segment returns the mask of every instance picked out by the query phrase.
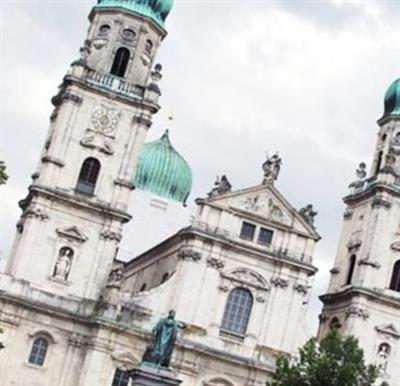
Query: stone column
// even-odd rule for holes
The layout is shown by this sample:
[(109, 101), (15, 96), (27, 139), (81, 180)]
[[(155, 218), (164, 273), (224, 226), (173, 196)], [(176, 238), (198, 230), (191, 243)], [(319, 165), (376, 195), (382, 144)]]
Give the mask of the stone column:
[(180, 385), (182, 381), (178, 380), (175, 375), (171, 370), (149, 366), (142, 363), (138, 368), (131, 370), (132, 386), (176, 386)]

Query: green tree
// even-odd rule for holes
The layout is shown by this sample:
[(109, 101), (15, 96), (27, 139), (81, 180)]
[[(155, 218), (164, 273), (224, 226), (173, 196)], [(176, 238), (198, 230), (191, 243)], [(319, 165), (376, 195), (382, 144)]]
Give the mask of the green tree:
[(378, 376), (378, 369), (374, 366), (365, 364), (363, 350), (359, 347), (357, 339), (351, 336), (347, 337), (343, 337), (335, 331), (330, 333), (318, 343), (315, 338), (308, 341), (299, 351), (299, 359), (292, 361), (285, 357), (280, 357), (277, 361), (277, 367), (272, 382), (267, 383), (267, 386), (373, 386)]

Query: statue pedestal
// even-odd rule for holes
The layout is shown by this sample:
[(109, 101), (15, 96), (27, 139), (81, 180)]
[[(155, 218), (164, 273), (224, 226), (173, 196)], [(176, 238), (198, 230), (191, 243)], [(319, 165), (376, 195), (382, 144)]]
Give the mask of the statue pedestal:
[(132, 386), (176, 386), (180, 385), (182, 381), (178, 380), (173, 372), (167, 369), (160, 368), (154, 367), (144, 364), (137, 368), (132, 370), (130, 374), (132, 381)]

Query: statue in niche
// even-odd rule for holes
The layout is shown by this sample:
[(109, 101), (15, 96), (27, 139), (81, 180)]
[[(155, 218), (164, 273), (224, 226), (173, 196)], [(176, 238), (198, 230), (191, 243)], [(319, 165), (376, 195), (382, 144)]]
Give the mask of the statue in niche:
[(315, 217), (318, 213), (319, 212), (315, 211), (312, 204), (309, 204), (302, 208), (301, 208), (299, 212), (300, 214), (306, 221), (309, 225), (314, 226), (314, 219)]
[(175, 320), (176, 313), (174, 310), (170, 310), (167, 318), (161, 318), (152, 331), (152, 343), (147, 347), (142, 359), (142, 363), (169, 369), (172, 355), (177, 337), (178, 329), (181, 328), (185, 328), (184, 324)]
[(282, 160), (279, 156), (277, 152), (271, 157), (267, 156), (267, 160), (263, 163), (262, 168), (264, 172), (264, 177), (263, 184), (267, 184), (272, 183), (277, 180), (281, 169), (282, 164)]
[(377, 356), (377, 360), (376, 363), (379, 370), (380, 370), (382, 374), (385, 374), (387, 369), (390, 353), (390, 348), (389, 344), (385, 343), (383, 343), (379, 345)]
[(223, 175), (220, 179), (218, 176), (214, 184), (214, 187), (208, 195), (209, 197), (210, 198), (227, 193), (231, 191), (232, 186), (228, 179), (226, 175)]
[(68, 247), (62, 247), (59, 252), (59, 253), (54, 269), (53, 273), (53, 277), (56, 278), (66, 281), (70, 272), (71, 267), (73, 255), (74, 253), (72, 249)]

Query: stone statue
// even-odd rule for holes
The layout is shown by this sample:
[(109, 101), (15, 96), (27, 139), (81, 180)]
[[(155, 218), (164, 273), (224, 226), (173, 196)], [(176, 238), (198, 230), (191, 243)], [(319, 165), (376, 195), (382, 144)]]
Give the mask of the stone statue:
[(228, 179), (226, 175), (223, 175), (220, 179), (218, 176), (214, 184), (214, 187), (208, 195), (211, 198), (216, 196), (219, 195), (227, 193), (231, 191), (232, 186)]
[(390, 351), (390, 347), (388, 344), (384, 343), (379, 346), (378, 354), (377, 355), (377, 366), (381, 373), (385, 374), (386, 372), (389, 359)]
[(267, 184), (271, 183), (271, 184), (275, 181), (276, 181), (279, 175), (282, 164), (282, 160), (279, 156), (277, 152), (271, 157), (267, 156), (267, 160), (263, 163), (262, 168), (264, 172), (264, 177), (263, 184)]
[(299, 212), (300, 214), (306, 221), (309, 225), (314, 226), (314, 219), (315, 217), (318, 213), (319, 212), (315, 211), (312, 204), (309, 204), (302, 208), (301, 208)]
[(356, 171), (356, 176), (358, 180), (362, 180), (366, 178), (367, 174), (366, 169), (366, 164), (363, 162), (362, 161), (359, 165), (358, 169)]
[(54, 268), (53, 277), (63, 280), (67, 280), (68, 276), (69, 275), (72, 263), (73, 251), (70, 247), (64, 247), (60, 249), (60, 250), (58, 258)]
[(170, 310), (167, 318), (161, 318), (152, 331), (152, 343), (146, 348), (146, 352), (143, 356), (142, 362), (158, 367), (169, 368), (171, 359), (179, 328), (184, 328), (185, 324), (177, 322), (175, 318), (176, 314), (174, 310)]

